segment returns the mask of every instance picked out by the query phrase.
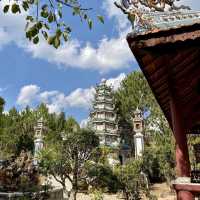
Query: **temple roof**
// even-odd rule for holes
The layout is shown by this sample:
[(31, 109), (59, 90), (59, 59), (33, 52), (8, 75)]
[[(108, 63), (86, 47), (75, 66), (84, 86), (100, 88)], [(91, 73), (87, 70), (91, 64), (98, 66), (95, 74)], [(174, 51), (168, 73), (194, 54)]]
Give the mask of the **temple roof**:
[(133, 34), (138, 35), (142, 35), (150, 33), (155, 33), (160, 31), (164, 31), (168, 30), (175, 29), (182, 27), (190, 26), (196, 24), (200, 24), (200, 12), (196, 11), (174, 11), (172, 12), (147, 12), (142, 15), (142, 20), (144, 21), (143, 25), (139, 20), (138, 22), (134, 22), (133, 28)]
[(188, 132), (194, 132), (192, 131), (200, 122), (200, 12), (186, 11), (188, 12), (176, 12), (156, 13), (150, 14), (152, 21), (148, 21), (150, 25), (152, 22), (152, 27), (144, 27), (139, 30), (134, 29), (132, 33), (128, 34), (127, 39), (128, 43), (155, 96), (168, 121), (171, 126), (172, 122), (170, 106), (170, 98), (174, 97), (179, 107), (183, 119)]

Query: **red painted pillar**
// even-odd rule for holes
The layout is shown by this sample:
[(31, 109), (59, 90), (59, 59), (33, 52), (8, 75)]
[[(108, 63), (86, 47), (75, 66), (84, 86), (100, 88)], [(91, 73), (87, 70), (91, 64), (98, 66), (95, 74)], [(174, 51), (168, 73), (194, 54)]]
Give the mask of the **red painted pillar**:
[(176, 192), (177, 194), (177, 200), (194, 200), (194, 197), (192, 193), (188, 191), (178, 191)]
[[(172, 121), (173, 131), (176, 142), (176, 168), (177, 176), (180, 177), (190, 177), (190, 166), (188, 149), (187, 142), (186, 132), (182, 116), (181, 115), (178, 104), (176, 103), (175, 99), (171, 98), (170, 107), (171, 111)], [(177, 191), (177, 200), (192, 200), (194, 199), (193, 194), (187, 191)]]

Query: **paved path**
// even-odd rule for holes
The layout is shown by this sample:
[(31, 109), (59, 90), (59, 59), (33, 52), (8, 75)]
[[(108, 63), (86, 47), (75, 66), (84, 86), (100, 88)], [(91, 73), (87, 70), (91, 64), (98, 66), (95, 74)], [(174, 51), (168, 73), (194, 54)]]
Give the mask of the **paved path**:
[[(171, 193), (170, 190), (169, 185), (168, 187), (166, 183), (163, 183), (159, 184), (154, 184), (151, 188), (151, 193), (157, 196), (158, 200), (176, 200), (175, 194)], [(123, 199), (120, 194), (104, 194), (103, 200), (121, 200)], [(78, 193), (77, 196), (77, 200), (92, 200), (91, 195), (90, 195), (83, 193)], [(60, 183), (59, 183), (53, 178), (51, 178), (50, 181), (51, 181), (53, 186), (56, 187), (62, 187)], [(67, 189), (69, 192), (71, 189), (71, 183), (68, 181), (66, 181)], [(146, 200), (145, 198), (144, 200)]]

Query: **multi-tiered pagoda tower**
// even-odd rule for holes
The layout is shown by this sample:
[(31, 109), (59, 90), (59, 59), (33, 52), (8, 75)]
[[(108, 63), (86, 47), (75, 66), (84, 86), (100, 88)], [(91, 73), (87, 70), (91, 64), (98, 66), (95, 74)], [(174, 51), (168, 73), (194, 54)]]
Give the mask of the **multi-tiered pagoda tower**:
[(95, 98), (93, 104), (93, 109), (90, 113), (90, 125), (91, 127), (99, 137), (100, 141), (100, 144), (103, 145), (115, 148), (119, 146), (119, 136), (117, 131), (116, 114), (114, 110), (114, 100), (112, 90), (112, 88), (106, 85), (106, 80), (102, 80), (102, 82), (95, 88), (96, 90)]

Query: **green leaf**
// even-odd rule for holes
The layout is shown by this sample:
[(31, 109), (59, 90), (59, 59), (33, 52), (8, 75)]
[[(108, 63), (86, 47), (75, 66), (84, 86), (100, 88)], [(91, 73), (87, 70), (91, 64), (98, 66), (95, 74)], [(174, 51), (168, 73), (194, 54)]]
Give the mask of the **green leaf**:
[(34, 0), (28, 0), (29, 5), (30, 4), (33, 4), (34, 2)]
[(39, 0), (34, 0), (34, 4), (37, 5), (39, 2)]
[(84, 14), (84, 19), (86, 20), (88, 18), (87, 14)]
[(73, 10), (74, 15), (79, 15), (80, 13), (80, 8), (78, 7), (74, 7)]
[(36, 25), (37, 28), (40, 29), (41, 29), (43, 25), (41, 21), (39, 21)]
[(63, 32), (62, 36), (63, 34), (63, 38), (65, 41), (66, 43), (68, 40), (68, 33), (67, 32)]
[(60, 45), (60, 39), (57, 37), (56, 36), (53, 42), (53, 46), (57, 49)]
[(41, 11), (40, 15), (44, 18), (47, 18), (49, 15), (48, 11), (43, 11), (45, 10)]
[(9, 9), (9, 5), (5, 5), (7, 6), (4, 6), (3, 12), (6, 13), (7, 13)]
[(29, 31), (31, 32), (31, 36), (34, 37), (38, 34), (39, 31), (38, 30), (36, 26), (34, 26), (30, 28)]
[(29, 8), (29, 6), (27, 2), (25, 1), (23, 1), (22, 4), (22, 6), (26, 12)]
[(32, 22), (34, 21), (34, 18), (32, 16), (28, 16), (27, 15), (26, 20), (28, 20)]
[(30, 41), (31, 40), (32, 36), (30, 31), (27, 31), (26, 34), (26, 39), (27, 37)]
[(48, 22), (51, 23), (54, 21), (54, 15), (52, 13), (51, 11), (48, 17)]
[(102, 23), (104, 24), (104, 17), (99, 15), (98, 17), (97, 15), (98, 20)]
[(39, 37), (37, 35), (33, 40), (34, 45), (35, 44), (38, 44), (39, 40)]
[(62, 9), (63, 5), (60, 3), (58, 3), (58, 9)]
[(62, 17), (62, 13), (59, 9), (58, 14), (61, 19)]
[(92, 29), (93, 23), (91, 19), (88, 20), (88, 24), (90, 31)]
[(60, 38), (59, 37), (61, 36), (62, 32), (60, 29), (57, 29), (56, 32), (56, 37)]
[(21, 12), (20, 8), (18, 4), (14, 3), (11, 8), (12, 13), (16, 14), (18, 11), (20, 13)]
[(65, 30), (65, 31), (69, 33), (72, 32), (71, 28), (70, 27), (66, 27)]
[(48, 44), (52, 45), (54, 41), (55, 37), (54, 36), (50, 36), (50, 38), (49, 36), (47, 40)]

